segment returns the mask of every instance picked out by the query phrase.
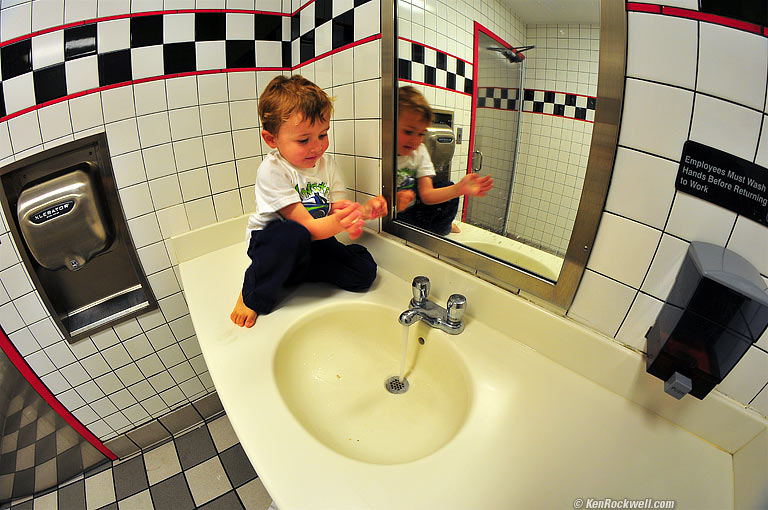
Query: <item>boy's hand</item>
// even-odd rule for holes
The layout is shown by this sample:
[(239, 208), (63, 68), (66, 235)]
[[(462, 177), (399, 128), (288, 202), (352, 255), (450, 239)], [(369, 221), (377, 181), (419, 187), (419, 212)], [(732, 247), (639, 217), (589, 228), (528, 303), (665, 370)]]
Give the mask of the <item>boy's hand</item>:
[(349, 201), (342, 201), (349, 203), (343, 204), (337, 202), (334, 204), (339, 204), (340, 207), (337, 206), (332, 214), (336, 216), (339, 223), (342, 228), (349, 233), (351, 239), (357, 239), (362, 233), (362, 228), (364, 224), (362, 217), (361, 207), (358, 203)]
[(415, 192), (411, 190), (401, 190), (396, 193), (396, 208), (397, 212), (401, 212), (406, 209), (409, 204), (416, 198)]
[(387, 213), (387, 203), (383, 196), (380, 195), (369, 200), (362, 208), (362, 218), (365, 220), (369, 220), (379, 218), (385, 216)]
[(460, 195), (479, 196), (484, 196), (493, 186), (493, 178), (489, 175), (483, 176), (473, 173), (471, 173), (464, 176), (458, 184)]

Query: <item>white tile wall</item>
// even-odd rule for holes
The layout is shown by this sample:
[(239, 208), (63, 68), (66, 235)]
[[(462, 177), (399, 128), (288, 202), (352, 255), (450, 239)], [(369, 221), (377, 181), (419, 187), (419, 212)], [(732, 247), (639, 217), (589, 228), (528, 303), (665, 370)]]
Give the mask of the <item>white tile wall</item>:
[[(759, 136), (766, 123), (766, 71), (768, 64), (768, 39), (721, 26), (659, 15), (632, 12), (628, 14), (628, 59), (624, 107), (616, 161), (600, 230), (607, 227), (615, 240), (603, 244), (599, 234), (584, 277), (568, 316), (602, 331), (636, 350), (646, 350), (645, 334), (653, 324), (675, 278), (690, 241), (705, 241), (723, 245), (751, 261), (768, 283), (768, 228), (716, 205), (673, 189), (683, 143), (690, 138), (762, 165), (768, 163), (768, 136)], [(763, 336), (716, 389), (768, 417), (768, 345)], [(647, 232), (662, 232), (655, 251), (627, 254), (629, 238), (636, 235), (639, 225)], [(697, 2), (690, 0), (651, 2), (697, 10)], [(657, 234), (640, 243), (647, 249)]]
[[(177, 262), (168, 241), (171, 236), (253, 210), (253, 185), (257, 169), (268, 146), (261, 144), (257, 105), (258, 93), (277, 72), (236, 72), (153, 81), (89, 94), (24, 114), (0, 124), (0, 160), (3, 164), (42, 150), (45, 143), (106, 131), (120, 199), (140, 260), (160, 306), (158, 310), (123, 323), (70, 346), (64, 342), (32, 286), (9, 236), (7, 224), (0, 213), (0, 325), (61, 402), (103, 441), (212, 391), (213, 384), (202, 357), (177, 273)], [(371, 195), (380, 193), (380, 42), (375, 40), (309, 64), (296, 71), (310, 78), (320, 77), (329, 95), (342, 88), (350, 92), (337, 105), (347, 119), (333, 131), (346, 140), (334, 154), (348, 164), (348, 185), (354, 192), (358, 173), (361, 190)], [(144, 10), (198, 8), (194, 2), (108, 1), (98, 1), (98, 14)], [(20, 31), (29, 34), (32, 1), (12, 8), (3, 8), (0, 17), (0, 41)], [(63, 17), (67, 22), (97, 17), (96, 0), (63, 3), (49, 15)], [(167, 19), (166, 39), (194, 39), (194, 16), (182, 13)], [(100, 51), (127, 34), (124, 21), (99, 28)], [(25, 84), (3, 83), (5, 99), (25, 104), (34, 100)], [(280, 0), (260, 0), (242, 8), (281, 11)], [(256, 58), (262, 66), (275, 52), (274, 47), (264, 46)], [(369, 2), (373, 9), (378, 33), (378, 2)], [(222, 58), (221, 52), (211, 47), (213, 60)], [(82, 82), (80, 91), (98, 85)], [(143, 54), (142, 66), (152, 59)], [(35, 23), (48, 23), (41, 15)]]

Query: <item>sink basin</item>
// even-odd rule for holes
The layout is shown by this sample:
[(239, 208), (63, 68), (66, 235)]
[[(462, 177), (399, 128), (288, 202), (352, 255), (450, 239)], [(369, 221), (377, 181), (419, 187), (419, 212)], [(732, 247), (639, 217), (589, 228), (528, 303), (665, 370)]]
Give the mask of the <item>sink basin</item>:
[(374, 464), (395, 464), (413, 461), (431, 454), (449, 442), (457, 433), (465, 422), (471, 402), (471, 385), (467, 370), (452, 344), (456, 340), (419, 322), (410, 327), (405, 367), (405, 377), (409, 385), (407, 391), (397, 394), (389, 392), (384, 383), (390, 378), (399, 376), (403, 339), (403, 327), (396, 321), (401, 310), (373, 304), (350, 303), (327, 307), (304, 316), (285, 332), (275, 352), (274, 371), (279, 392), (292, 413), (308, 432), (327, 447), (347, 457)]

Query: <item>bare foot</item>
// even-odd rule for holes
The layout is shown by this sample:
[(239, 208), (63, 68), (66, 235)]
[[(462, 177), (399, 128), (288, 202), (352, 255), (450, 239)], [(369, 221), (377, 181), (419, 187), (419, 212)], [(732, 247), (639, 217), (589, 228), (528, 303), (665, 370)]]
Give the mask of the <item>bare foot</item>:
[(232, 322), (241, 327), (251, 328), (254, 325), (258, 314), (245, 305), (243, 300), (242, 293), (241, 293), (238, 298), (237, 302), (230, 316)]
[(451, 228), (451, 233), (460, 233), (461, 231), (459, 227), (454, 223), (452, 223)]

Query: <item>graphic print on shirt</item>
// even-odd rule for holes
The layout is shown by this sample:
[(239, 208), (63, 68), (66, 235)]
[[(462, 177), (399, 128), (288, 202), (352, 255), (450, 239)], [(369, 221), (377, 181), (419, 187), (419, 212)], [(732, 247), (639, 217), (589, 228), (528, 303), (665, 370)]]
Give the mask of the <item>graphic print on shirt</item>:
[(416, 182), (416, 169), (412, 168), (406, 167), (397, 170), (397, 183), (396, 188), (398, 191), (405, 190), (415, 190)]
[(298, 184), (294, 187), (299, 194), (302, 204), (312, 216), (316, 219), (324, 217), (328, 215), (330, 211), (330, 202), (328, 198), (330, 194), (330, 187), (324, 182), (308, 182), (305, 187), (300, 189)]

